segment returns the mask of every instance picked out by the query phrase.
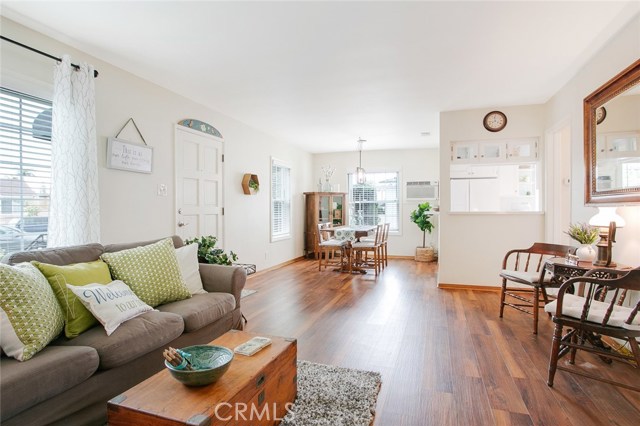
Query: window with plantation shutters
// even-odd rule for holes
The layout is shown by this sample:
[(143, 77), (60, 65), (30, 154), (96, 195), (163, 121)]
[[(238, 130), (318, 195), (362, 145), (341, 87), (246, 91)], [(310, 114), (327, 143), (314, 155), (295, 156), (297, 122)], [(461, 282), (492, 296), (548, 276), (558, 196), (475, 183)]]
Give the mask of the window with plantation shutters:
[(388, 172), (372, 173), (366, 172), (366, 179), (364, 184), (358, 184), (356, 174), (349, 174), (348, 178), (349, 188), (350, 220), (352, 224), (360, 225), (374, 225), (390, 223), (389, 232), (399, 232), (400, 214), (400, 199), (399, 176), (399, 172)]
[(51, 102), (4, 88), (0, 88), (0, 255), (15, 251), (46, 247), (51, 180)]
[(272, 159), (271, 176), (271, 240), (274, 241), (291, 237), (291, 181), (290, 183), (291, 170), (289, 166), (276, 159)]

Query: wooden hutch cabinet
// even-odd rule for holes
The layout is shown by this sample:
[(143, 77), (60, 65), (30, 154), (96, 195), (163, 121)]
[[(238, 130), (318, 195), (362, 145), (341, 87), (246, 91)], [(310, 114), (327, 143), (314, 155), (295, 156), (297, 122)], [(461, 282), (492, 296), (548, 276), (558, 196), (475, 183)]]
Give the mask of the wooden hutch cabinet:
[(338, 226), (347, 225), (347, 213), (348, 209), (345, 204), (347, 200), (347, 194), (339, 192), (305, 192), (306, 204), (305, 233), (305, 256), (313, 255), (315, 258), (316, 248), (316, 240), (317, 224), (322, 223), (330, 223), (334, 226)]

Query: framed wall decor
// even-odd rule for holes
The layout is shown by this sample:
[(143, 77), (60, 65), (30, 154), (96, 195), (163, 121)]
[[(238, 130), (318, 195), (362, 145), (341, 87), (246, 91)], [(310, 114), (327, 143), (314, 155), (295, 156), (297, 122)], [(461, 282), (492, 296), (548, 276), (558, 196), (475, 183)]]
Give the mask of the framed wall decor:
[(107, 168), (143, 173), (152, 173), (153, 157), (153, 148), (149, 146), (135, 143), (111, 137), (107, 141)]

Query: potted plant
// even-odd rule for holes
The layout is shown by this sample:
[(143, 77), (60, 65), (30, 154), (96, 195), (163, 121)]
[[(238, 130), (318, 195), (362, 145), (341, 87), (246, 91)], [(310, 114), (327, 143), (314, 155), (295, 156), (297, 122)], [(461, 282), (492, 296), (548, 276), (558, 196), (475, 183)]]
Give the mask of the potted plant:
[(252, 179), (250, 179), (248, 183), (249, 188), (253, 190), (254, 192), (258, 192), (259, 190), (259, 183), (256, 181)]
[(426, 232), (432, 233), (434, 226), (430, 219), (433, 214), (431, 211), (431, 206), (427, 201), (418, 205), (418, 208), (412, 212), (410, 217), (411, 221), (415, 223), (423, 233), (423, 241), (422, 246), (416, 248), (416, 255), (415, 257), (416, 261), (431, 261), (434, 257), (434, 249), (431, 247), (426, 247)]
[(232, 251), (228, 254), (219, 248), (215, 248), (217, 241), (217, 237), (213, 236), (202, 236), (199, 238), (189, 239), (185, 240), (185, 244), (198, 243), (198, 258), (200, 263), (216, 264), (225, 265), (230, 265), (238, 259), (237, 255)]
[(568, 231), (564, 231), (568, 236), (579, 243), (580, 243), (580, 247), (577, 249), (576, 254), (580, 261), (587, 261), (591, 262), (595, 258), (596, 252), (592, 245), (595, 243), (598, 237), (598, 228), (585, 223), (580, 223), (570, 224)]

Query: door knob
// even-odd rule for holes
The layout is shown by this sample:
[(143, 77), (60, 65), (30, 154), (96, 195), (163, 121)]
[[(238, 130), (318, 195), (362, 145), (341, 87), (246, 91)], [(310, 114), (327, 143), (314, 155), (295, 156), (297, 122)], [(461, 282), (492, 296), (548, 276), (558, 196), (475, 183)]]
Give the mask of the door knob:
[(182, 214), (182, 208), (179, 208), (178, 210), (178, 214)]
[(177, 225), (179, 226), (177, 227), (183, 227), (189, 224), (181, 221), (179, 221)]

